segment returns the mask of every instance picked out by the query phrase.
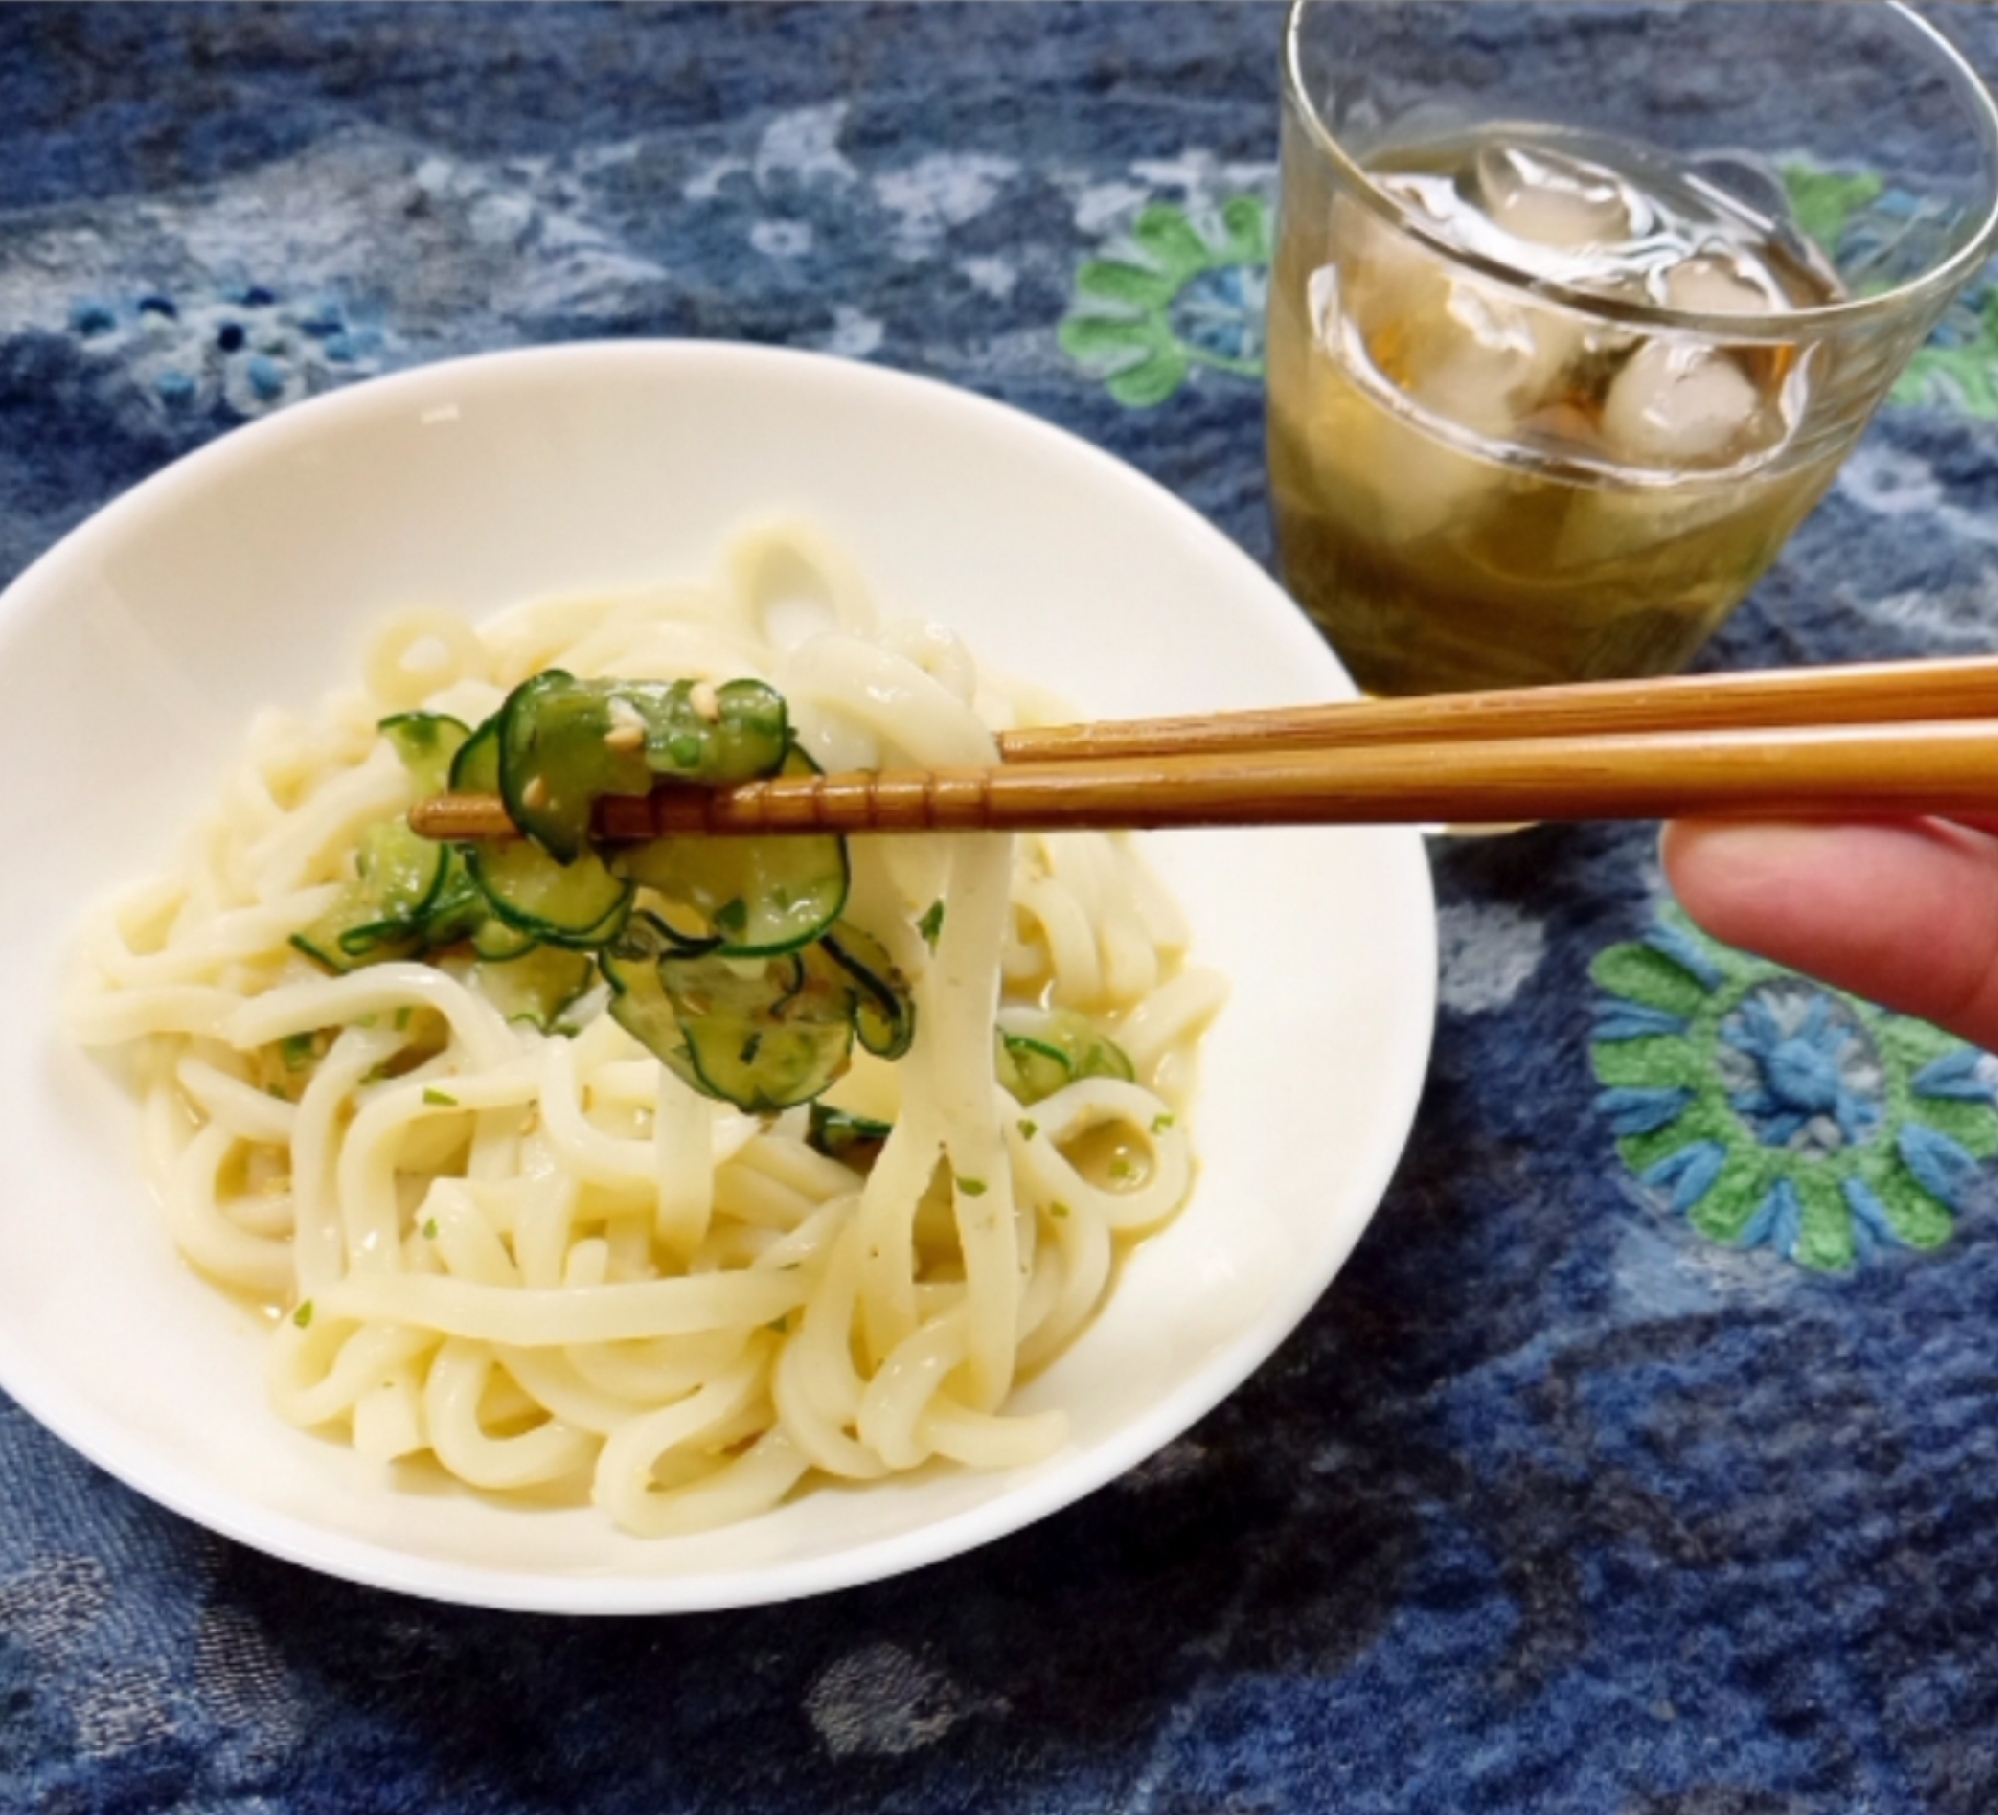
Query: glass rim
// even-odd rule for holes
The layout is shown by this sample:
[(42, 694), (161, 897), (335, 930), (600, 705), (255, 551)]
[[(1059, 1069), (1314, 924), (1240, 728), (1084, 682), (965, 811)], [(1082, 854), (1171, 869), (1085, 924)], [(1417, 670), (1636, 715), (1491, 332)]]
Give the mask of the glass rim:
[(1603, 319), (1654, 329), (1684, 331), (1735, 343), (1788, 342), (1812, 332), (1858, 326), (1906, 315), (1931, 302), (1942, 304), (1969, 281), (1998, 248), (1998, 101), (1952, 40), (1902, 0), (1887, 0), (1882, 9), (1923, 39), (1967, 93), (1983, 128), (1985, 152), (1991, 175), (1982, 217), (1965, 243), (1946, 259), (1891, 288), (1865, 296), (1766, 314), (1743, 314), (1679, 309), (1578, 288), (1459, 244), (1442, 233), (1409, 204), (1375, 182), (1367, 169), (1348, 153), (1307, 90), (1302, 68), (1304, 19), (1319, 7), (1351, 5), (1354, 0), (1290, 0), (1284, 35), (1283, 97), (1357, 199), (1380, 219), (1403, 230), (1451, 262), (1513, 289)]

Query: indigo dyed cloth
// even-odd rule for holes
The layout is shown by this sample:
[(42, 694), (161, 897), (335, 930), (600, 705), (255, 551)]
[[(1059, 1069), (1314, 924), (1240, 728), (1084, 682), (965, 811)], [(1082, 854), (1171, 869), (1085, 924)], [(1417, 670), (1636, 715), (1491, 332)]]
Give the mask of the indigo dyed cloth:
[[(905, 1578), (791, 1607), (689, 1618), (581, 1621), (457, 1610), (345, 1586), (226, 1543), (124, 1491), (0, 1399), (0, 1811), (7, 1815), (859, 1815), (1264, 1815), (1991, 1815), (1998, 1793), (1998, 1067), (1944, 1037), (1702, 941), (1672, 917), (1643, 827), (1557, 829), (1436, 847), (1444, 968), (1434, 1072), (1404, 1168), (1353, 1261), (1293, 1339), (1226, 1405), (1127, 1479), (1012, 1539)], [(799, 345), (934, 375), (1062, 423), (1148, 471), (1264, 557), (1260, 319), (1274, 184), (1277, 9), (1190, 6), (0, 8), (0, 580), (129, 485), (244, 421), (368, 376), (467, 351), (599, 336), (700, 336)], [(1710, 660), (1730, 666), (1987, 649), (1998, 639), (1998, 289), (1971, 293)], [(1814, 190), (1819, 227), (1858, 225), (1881, 198), (1860, 180)], [(1964, 7), (1947, 19), (1986, 70), (1998, 69), (1998, 17)]]

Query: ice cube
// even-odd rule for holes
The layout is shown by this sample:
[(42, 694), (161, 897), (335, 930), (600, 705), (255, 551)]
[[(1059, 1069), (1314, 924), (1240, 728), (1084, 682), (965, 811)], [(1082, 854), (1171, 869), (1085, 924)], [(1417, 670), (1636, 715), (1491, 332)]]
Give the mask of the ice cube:
[(1626, 242), (1637, 227), (1630, 189), (1610, 172), (1561, 154), (1493, 144), (1477, 153), (1472, 178), (1477, 203), (1493, 223), (1517, 239), (1536, 245), (1571, 251)]
[(1479, 280), (1466, 277), (1452, 281), (1440, 312), (1411, 331), (1403, 388), (1422, 407), (1487, 439), (1511, 439), (1522, 420), (1544, 403), (1583, 338), (1583, 325), (1567, 311), (1525, 302)]
[(1660, 337), (1648, 341), (1631, 356), (1609, 386), (1602, 413), (1603, 442), (1612, 456), (1634, 466), (1661, 469), (1710, 467), (1721, 463), (1741, 442), (1763, 406), (1763, 398), (1739, 366), (1726, 353), (1700, 344)]
[(1354, 527), (1361, 540), (1405, 546), (1470, 519), (1495, 492), (1503, 473), (1492, 461), (1429, 431), (1421, 418), (1387, 399), (1380, 386), (1357, 371), (1353, 360), (1315, 359), (1296, 395), (1273, 401), (1279, 421), (1311, 468), (1310, 490), (1320, 499), (1336, 501), (1336, 515)]
[(1336, 281), (1323, 269), (1311, 280), (1310, 297), (1315, 330), (1328, 350), (1343, 340), (1362, 365), (1421, 407), (1483, 438), (1505, 438), (1546, 399), (1582, 342), (1586, 326), (1578, 317), (1485, 279), (1465, 273), (1444, 254), (1351, 203), (1335, 215)]
[(1785, 310), (1788, 303), (1773, 278), (1752, 263), (1723, 253), (1704, 253), (1680, 260), (1663, 271), (1663, 301), (1671, 308), (1692, 312), (1716, 314), (1763, 314)]
[[(1391, 333), (1399, 322), (1433, 317), (1446, 303), (1452, 268), (1439, 254), (1399, 227), (1343, 197), (1333, 207), (1331, 241), (1339, 283), (1339, 312), (1370, 344)], [(1314, 305), (1320, 294), (1314, 284)], [(1318, 324), (1324, 339), (1323, 317)]]

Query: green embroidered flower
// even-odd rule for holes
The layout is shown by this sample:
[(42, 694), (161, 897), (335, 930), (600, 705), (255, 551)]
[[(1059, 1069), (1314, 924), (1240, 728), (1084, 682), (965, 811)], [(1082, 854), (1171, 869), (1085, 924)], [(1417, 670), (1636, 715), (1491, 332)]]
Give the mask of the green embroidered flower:
[[(1781, 174), (1797, 226), (1845, 268), (1864, 268), (1870, 256), (1936, 230), (1918, 197), (1886, 186), (1879, 174), (1868, 171), (1830, 171), (1797, 162), (1785, 166)], [(1928, 342), (1912, 359), (1890, 394), (1894, 403), (1954, 409), (1978, 419), (1998, 418), (1998, 288), (1981, 279), (1950, 307)]]
[(1590, 1052), (1602, 1109), (1630, 1171), (1710, 1240), (1735, 1246), (1768, 1245), (1805, 1267), (1848, 1268), (1882, 1242), (1932, 1249), (1949, 1238), (1953, 1212), (1980, 1161), (1998, 1151), (1998, 1111), (1980, 1052), (1922, 1022), (1893, 1014), (1707, 939), (1676, 913), (1665, 915), (1643, 940), (1605, 949), (1591, 971), (1609, 999), (1599, 1006)]
[(1850, 218), (1880, 197), (1885, 184), (1875, 171), (1830, 171), (1800, 162), (1783, 166), (1781, 174), (1795, 224), (1809, 240), (1828, 253), (1835, 253)]
[(1914, 357), (1890, 395), (1895, 403), (1956, 409), (1972, 417), (1986, 420), (1998, 417), (1998, 289), (1983, 284), (1959, 300), (1947, 312), (1931, 340)]
[(1197, 365), (1253, 379), (1262, 375), (1263, 318), (1270, 247), (1268, 208), (1258, 197), (1242, 195), (1230, 199), (1220, 210), (1220, 239), (1211, 244), (1177, 206), (1154, 202), (1139, 214), (1131, 229), (1130, 256), (1091, 258), (1077, 271), (1075, 303), (1057, 332), (1063, 350), (1101, 380), (1117, 402), (1133, 407), (1154, 406), (1173, 395)]

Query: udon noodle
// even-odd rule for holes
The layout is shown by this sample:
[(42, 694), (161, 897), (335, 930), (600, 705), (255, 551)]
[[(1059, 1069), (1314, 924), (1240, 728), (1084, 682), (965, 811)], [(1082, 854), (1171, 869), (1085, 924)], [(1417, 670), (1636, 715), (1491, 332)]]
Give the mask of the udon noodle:
[[(696, 1093), (586, 999), (550, 1030), (508, 1019), (483, 967), (460, 955), (328, 973), (287, 942), (342, 889), (364, 828), (411, 805), (411, 779), (376, 729), (383, 717), (421, 707), (477, 724), (524, 677), (555, 666), (581, 676), (766, 679), (787, 698), (798, 742), (825, 768), (992, 761), (994, 728), (1067, 717), (1045, 697), (981, 671), (952, 634), (881, 621), (838, 551), (789, 528), (743, 537), (715, 579), (620, 598), (533, 603), (478, 629), (435, 610), (403, 611), (381, 624), (366, 649), (362, 683), (304, 716), (264, 711), (179, 867), (130, 891), (92, 923), (70, 1009), (81, 1042), (124, 1051), (142, 1101), (143, 1150), (174, 1242), (199, 1273), (268, 1309), (268, 1394), (284, 1420), (340, 1438), (380, 1463), (434, 1464), (489, 1494), (588, 1497), (624, 1530), (651, 1536), (690, 1531), (771, 1508), (811, 1476), (861, 1483), (944, 1461), (996, 1469), (1043, 1458), (1066, 1440), (1061, 1411), (1009, 1412), (1011, 1389), (1067, 1346), (1111, 1291), (1122, 1247), (1172, 1216), (1191, 1184), (1186, 1110), (1195, 1041), (1224, 994), (1216, 975), (1186, 962), (1183, 920), (1126, 837), (1094, 834), (855, 838), (848, 912), (907, 976), (916, 1008), (914, 1048), (893, 1065), (861, 1052), (826, 1101), (892, 1128), (871, 1159), (822, 1151), (803, 1108), (752, 1116)], [(1026, 1107), (994, 1079), (995, 1022), (1053, 1007), (1085, 1015), (1128, 1056), (1131, 1076), (1079, 1076)], [(804, 635), (788, 622), (798, 596), (813, 603)]]

